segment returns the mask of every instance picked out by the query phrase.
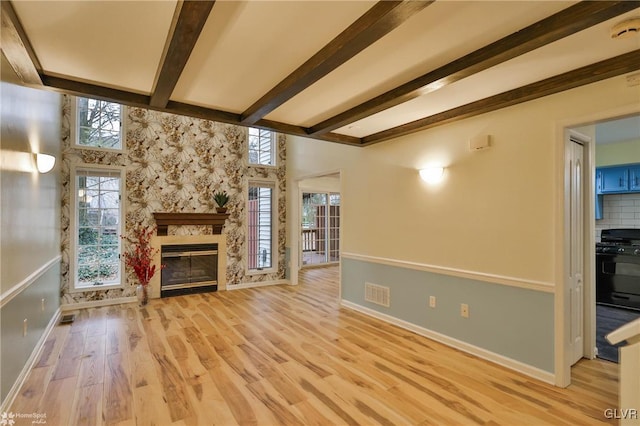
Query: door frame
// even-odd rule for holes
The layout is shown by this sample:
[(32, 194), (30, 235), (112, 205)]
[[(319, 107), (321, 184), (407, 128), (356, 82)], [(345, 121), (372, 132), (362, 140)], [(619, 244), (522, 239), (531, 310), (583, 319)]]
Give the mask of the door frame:
[[(563, 182), (563, 198), (562, 202), (563, 210), (563, 243), (562, 256), (563, 260), (562, 277), (556, 289), (556, 318), (558, 318), (557, 311), (561, 309), (562, 323), (562, 333), (556, 333), (556, 348), (561, 350), (563, 367), (561, 381), (558, 385), (564, 387), (569, 385), (571, 379), (572, 353), (569, 340), (571, 335), (571, 314), (569, 293), (570, 285), (568, 277), (570, 268), (571, 250), (570, 215), (570, 204), (569, 159), (572, 139), (579, 141), (583, 148), (583, 183), (582, 187), (583, 213), (583, 322), (583, 357), (592, 359), (595, 355), (595, 275), (594, 271), (595, 245), (594, 231), (595, 215), (594, 211), (595, 207), (594, 198), (588, 195), (594, 193), (593, 177), (595, 170), (595, 144), (591, 137), (566, 127), (564, 132), (563, 143), (563, 160), (562, 164)], [(557, 341), (560, 336), (562, 341)], [(557, 383), (559, 378), (556, 374)]]
[[(287, 226), (289, 232), (290, 246), (289, 259), (290, 275), (289, 280), (292, 285), (298, 285), (298, 275), (301, 269), (299, 257), (300, 249), (300, 233), (302, 217), (301, 208), (302, 188), (300, 188), (300, 182), (309, 179), (317, 178), (336, 174), (340, 176), (340, 184), (341, 204), (344, 185), (344, 175), (342, 169), (335, 169), (322, 172), (308, 174), (295, 179), (292, 182), (291, 188), (286, 189), (289, 195), (296, 199), (291, 200), (287, 203), (289, 207), (288, 218), (289, 222)], [(344, 209), (341, 208), (341, 227), (343, 223), (344, 213)], [(341, 294), (341, 276), (339, 279), (339, 294)], [(339, 249), (342, 250), (342, 236), (341, 234)], [(337, 263), (341, 265), (341, 261)]]
[[(568, 188), (565, 181), (566, 145), (573, 128), (594, 125), (599, 122), (607, 121), (632, 115), (640, 114), (639, 105), (631, 105), (603, 111), (584, 117), (557, 122), (556, 129), (556, 183), (556, 238), (555, 242), (556, 262), (554, 305), (554, 364), (555, 386), (566, 387), (571, 384), (571, 364), (567, 344), (570, 333), (570, 313), (568, 308), (567, 285), (565, 278), (568, 273), (568, 213), (565, 205)], [(595, 141), (588, 137), (584, 160), (585, 180), (583, 188), (585, 194), (584, 201), (584, 287), (585, 308), (584, 313), (584, 347), (589, 349), (585, 351), (586, 357), (591, 359), (595, 357), (595, 233)], [(585, 136), (573, 131), (581, 139)]]

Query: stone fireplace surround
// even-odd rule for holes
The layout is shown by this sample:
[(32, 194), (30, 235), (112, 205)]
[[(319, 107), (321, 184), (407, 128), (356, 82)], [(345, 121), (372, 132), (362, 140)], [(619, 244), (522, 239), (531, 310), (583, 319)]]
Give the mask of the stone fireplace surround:
[[(161, 264), (161, 249), (163, 245), (196, 244), (218, 244), (218, 291), (226, 290), (226, 234), (215, 234), (213, 235), (183, 235), (153, 236), (151, 239), (151, 245), (156, 252), (153, 258), (153, 262), (156, 266)], [(149, 298), (160, 298), (161, 292), (161, 273), (158, 271), (152, 278), (149, 283)]]

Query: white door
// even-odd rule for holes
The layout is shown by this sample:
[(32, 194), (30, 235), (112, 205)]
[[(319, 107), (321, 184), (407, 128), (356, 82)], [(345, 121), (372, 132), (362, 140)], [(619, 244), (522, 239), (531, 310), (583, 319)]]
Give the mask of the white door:
[(570, 215), (569, 221), (570, 245), (569, 283), (570, 325), (570, 359), (572, 365), (582, 358), (584, 353), (583, 344), (584, 329), (583, 325), (584, 305), (584, 284), (583, 280), (584, 258), (584, 252), (583, 237), (584, 233), (583, 222), (584, 213), (583, 208), (583, 146), (572, 140), (568, 149), (569, 185), (570, 189), (569, 193)]

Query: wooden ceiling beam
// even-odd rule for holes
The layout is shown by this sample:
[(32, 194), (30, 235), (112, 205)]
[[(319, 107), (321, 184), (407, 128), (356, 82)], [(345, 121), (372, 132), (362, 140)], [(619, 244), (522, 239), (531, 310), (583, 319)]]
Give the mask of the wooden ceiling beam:
[(343, 64), (400, 25), (433, 2), (408, 0), (402, 1), (390, 1), (384, 0), (377, 3), (363, 15), (340, 34), (242, 113), (242, 123), (246, 125), (252, 125), (265, 116)]
[(550, 95), (617, 76), (636, 71), (640, 69), (640, 49), (574, 70), (480, 100), (440, 113), (367, 136), (362, 139), (363, 146), (367, 146), (387, 140), (476, 116)]
[(149, 108), (150, 96), (122, 90), (110, 88), (90, 83), (67, 79), (42, 73), (42, 81), (44, 88), (65, 94), (83, 97), (88, 97), (135, 107)]
[(262, 119), (252, 125), (252, 127), (255, 127), (267, 129), (286, 134), (304, 137), (319, 140), (354, 146), (361, 146), (362, 142), (361, 138), (335, 133), (330, 132), (316, 137), (309, 136), (307, 128), (269, 120)]
[(200, 1), (184, 0), (177, 3), (173, 18), (155, 80), (150, 101), (150, 106), (162, 108), (166, 106), (204, 26), (207, 20), (215, 1)]
[(27, 85), (42, 85), (42, 81), (40, 75), (42, 68), (36, 55), (16, 14), (11, 1), (3, 0), (1, 2), (1, 27), (0, 31), (1, 45), (1, 49), (13, 69), (23, 83)]
[[(150, 96), (73, 80), (42, 74), (42, 80), (45, 88), (62, 93), (75, 96), (88, 97), (119, 103), (124, 105), (197, 118), (241, 126), (239, 114), (192, 105), (173, 101), (169, 101), (165, 107), (149, 106)], [(253, 126), (293, 135), (308, 137), (306, 128), (269, 120), (261, 120)], [(314, 139), (356, 146), (361, 146), (361, 139), (354, 137), (332, 133), (327, 133)]]
[(310, 127), (310, 137), (334, 130), (448, 85), (533, 50), (640, 7), (640, 1), (582, 1), (540, 21), (415, 79), (315, 125)]

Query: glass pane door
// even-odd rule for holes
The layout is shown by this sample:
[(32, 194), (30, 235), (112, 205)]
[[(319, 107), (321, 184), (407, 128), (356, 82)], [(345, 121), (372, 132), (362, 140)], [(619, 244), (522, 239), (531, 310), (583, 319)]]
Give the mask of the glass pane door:
[(339, 261), (339, 221), (340, 195), (331, 193), (303, 193), (302, 200), (301, 258), (303, 266), (319, 265)]

